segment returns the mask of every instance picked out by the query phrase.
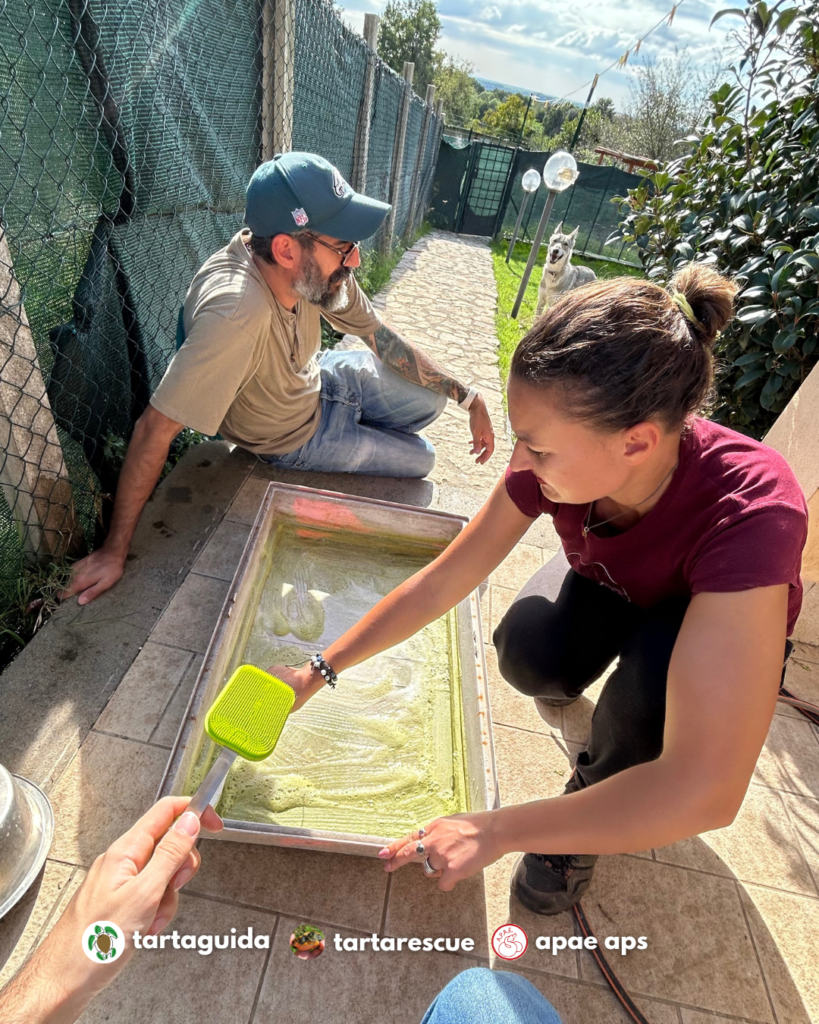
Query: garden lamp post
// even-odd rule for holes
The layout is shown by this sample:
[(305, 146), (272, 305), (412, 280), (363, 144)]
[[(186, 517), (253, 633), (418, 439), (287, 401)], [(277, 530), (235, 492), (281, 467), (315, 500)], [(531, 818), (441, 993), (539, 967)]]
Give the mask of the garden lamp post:
[(579, 175), (574, 157), (566, 151), (557, 151), (547, 161), (543, 171), (544, 183), (549, 191), (549, 195), (539, 222), (518, 292), (510, 316), (516, 320), (542, 240), (557, 194), (572, 186)]
[(538, 189), (540, 182), (540, 173), (532, 167), (522, 175), (522, 182), (523, 196), (521, 205), (512, 235), (506, 258), (508, 264), (516, 242), (518, 234), (529, 199)]

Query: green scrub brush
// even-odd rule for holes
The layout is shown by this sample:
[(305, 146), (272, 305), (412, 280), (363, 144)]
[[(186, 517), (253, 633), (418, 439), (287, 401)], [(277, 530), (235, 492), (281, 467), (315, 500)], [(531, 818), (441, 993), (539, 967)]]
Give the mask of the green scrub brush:
[(235, 670), (208, 712), (204, 723), (205, 733), (222, 748), (216, 760), (186, 809), (200, 816), (216, 795), (237, 755), (251, 761), (260, 761), (270, 756), (274, 750), (295, 700), (294, 690), (277, 678), (252, 665), (243, 665)]

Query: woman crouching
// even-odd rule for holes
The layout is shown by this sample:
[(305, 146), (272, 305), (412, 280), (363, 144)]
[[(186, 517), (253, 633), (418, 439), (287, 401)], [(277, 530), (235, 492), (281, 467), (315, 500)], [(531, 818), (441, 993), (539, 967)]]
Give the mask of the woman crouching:
[[(570, 705), (617, 661), (602, 690), (592, 720), (590, 738), (561, 796), (495, 810), (436, 819), (381, 851), (388, 872), (417, 860), (445, 891), (512, 850), (522, 852), (510, 879), (513, 895), (535, 913), (552, 914), (568, 909), (588, 889), (597, 856), (656, 848), (731, 823), (743, 800), (772, 718), (788, 643), (801, 603), (800, 561), (807, 530), (806, 501), (785, 459), (763, 444), (701, 417), (713, 389), (713, 342), (731, 317), (735, 285), (708, 267), (691, 265), (673, 279), (669, 292), (650, 282), (616, 278), (568, 293), (535, 324), (514, 353), (508, 388), (509, 415), (516, 440), (509, 468), (475, 518), (438, 558), (387, 596), (322, 654), (336, 674), (404, 640), (460, 602), (499, 565), (539, 515), (551, 515), (563, 548), (523, 589), (493, 633), (501, 674), (515, 688), (545, 706)], [(310, 663), (300, 669), (271, 668), (297, 690), (297, 707), (325, 684)]]

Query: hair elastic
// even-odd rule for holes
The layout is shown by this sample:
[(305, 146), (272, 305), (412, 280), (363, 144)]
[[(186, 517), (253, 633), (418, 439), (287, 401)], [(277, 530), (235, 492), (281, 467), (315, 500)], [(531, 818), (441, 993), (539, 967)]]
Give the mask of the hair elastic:
[(690, 323), (696, 327), (702, 327), (701, 322), (697, 319), (689, 302), (685, 295), (678, 291), (671, 295), (672, 301), (677, 304), (683, 314)]

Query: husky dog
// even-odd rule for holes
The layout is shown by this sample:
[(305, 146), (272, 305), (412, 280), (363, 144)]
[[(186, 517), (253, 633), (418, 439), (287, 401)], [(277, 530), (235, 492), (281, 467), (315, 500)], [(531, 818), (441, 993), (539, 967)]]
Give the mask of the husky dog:
[(571, 257), (579, 230), (579, 226), (570, 234), (562, 232), (563, 221), (556, 228), (549, 241), (547, 259), (539, 287), (536, 317), (541, 315), (545, 306), (549, 305), (564, 293), (596, 279), (596, 275), (590, 268), (571, 265)]

